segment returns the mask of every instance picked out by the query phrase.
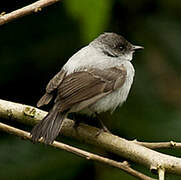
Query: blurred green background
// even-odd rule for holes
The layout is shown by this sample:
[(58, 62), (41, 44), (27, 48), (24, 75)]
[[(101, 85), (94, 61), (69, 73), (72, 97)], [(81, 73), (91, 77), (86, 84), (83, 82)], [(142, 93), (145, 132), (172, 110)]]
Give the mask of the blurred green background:
[[(62, 0), (61, 2), (45, 8), (40, 12), (22, 18), (0, 27), (0, 98), (11, 101), (32, 105), (34, 106), (44, 92), (45, 87), (48, 82), (60, 69), (70, 56), (82, 47), (86, 45), (102, 32), (115, 32), (122, 35), (132, 43), (137, 45), (141, 45), (145, 47), (144, 51), (136, 53), (132, 62), (136, 70), (136, 76), (128, 99), (122, 108), (117, 109), (112, 117), (112, 121), (105, 122), (111, 131), (115, 134), (131, 140), (136, 139), (140, 141), (148, 141), (152, 142), (161, 141), (180, 141), (181, 137), (181, 73), (180, 69), (181, 65), (181, 1), (175, 0), (161, 0), (157, 1), (147, 0), (137, 0), (133, 1), (121, 0)], [(82, 178), (93, 180), (115, 180), (119, 179), (128, 180), (134, 180), (137, 179), (119, 170), (97, 163), (88, 161), (69, 153), (42, 145), (24, 141), (19, 138), (0, 132), (0, 180), (34, 180), (39, 179), (50, 180), (76, 180)], [(67, 143), (96, 153), (105, 154), (109, 157), (122, 162), (121, 158), (92, 146), (82, 144), (70, 139), (62, 137), (60, 140)], [(26, 0), (16, 1), (5, 0), (0, 2), (0, 12), (9, 12), (35, 1)], [(21, 124), (11, 122), (1, 119), (0, 120), (9, 124), (29, 131), (33, 127), (26, 127)], [(166, 150), (161, 151), (181, 158), (181, 152), (177, 150)], [(142, 167), (132, 163), (133, 167), (151, 176), (156, 177)], [(178, 180), (181, 178), (174, 175), (168, 175), (167, 180)]]

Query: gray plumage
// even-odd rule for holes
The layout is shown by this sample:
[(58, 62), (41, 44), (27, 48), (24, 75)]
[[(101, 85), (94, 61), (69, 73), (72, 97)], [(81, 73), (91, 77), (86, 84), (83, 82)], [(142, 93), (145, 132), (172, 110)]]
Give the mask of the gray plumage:
[(99, 113), (110, 110), (114, 111), (116, 107), (122, 104), (127, 98), (134, 76), (134, 69), (130, 61), (132, 60), (133, 52), (137, 49), (141, 49), (141, 46), (134, 46), (121, 36), (114, 33), (104, 33), (93, 41), (87, 46), (83, 48), (71, 57), (63, 67), (61, 71), (54, 76), (47, 85), (45, 94), (36, 105), (39, 107), (47, 104), (55, 97), (53, 108), (49, 112), (47, 116), (34, 127), (31, 133), (33, 141), (37, 141), (41, 136), (47, 144), (52, 143), (60, 131), (63, 120), (69, 112), (76, 112), (80, 111), (91, 114), (92, 113)]

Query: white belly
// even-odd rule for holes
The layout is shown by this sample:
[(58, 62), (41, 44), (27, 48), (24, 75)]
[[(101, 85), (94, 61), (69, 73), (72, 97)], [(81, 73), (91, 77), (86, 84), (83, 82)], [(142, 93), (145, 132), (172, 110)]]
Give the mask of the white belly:
[(118, 106), (123, 104), (126, 100), (128, 95), (133, 81), (134, 73), (134, 69), (130, 62), (128, 61), (127, 61), (122, 64), (125, 64), (126, 62), (127, 72), (127, 76), (125, 82), (121, 88), (120, 88), (108, 95), (98, 101), (90, 107), (91, 110), (97, 112), (97, 113), (104, 112), (109, 110), (114, 111)]

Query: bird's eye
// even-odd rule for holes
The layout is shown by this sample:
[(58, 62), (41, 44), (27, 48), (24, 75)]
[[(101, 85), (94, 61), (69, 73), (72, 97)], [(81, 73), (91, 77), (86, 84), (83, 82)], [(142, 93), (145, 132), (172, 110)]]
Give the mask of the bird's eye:
[(118, 48), (122, 51), (124, 48), (125, 47), (121, 46)]

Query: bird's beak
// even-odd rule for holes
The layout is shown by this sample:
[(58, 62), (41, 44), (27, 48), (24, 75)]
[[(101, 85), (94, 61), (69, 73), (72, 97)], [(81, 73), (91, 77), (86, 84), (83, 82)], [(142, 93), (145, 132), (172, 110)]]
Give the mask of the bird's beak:
[(132, 45), (132, 50), (136, 50), (143, 49), (145, 48), (141, 46)]

